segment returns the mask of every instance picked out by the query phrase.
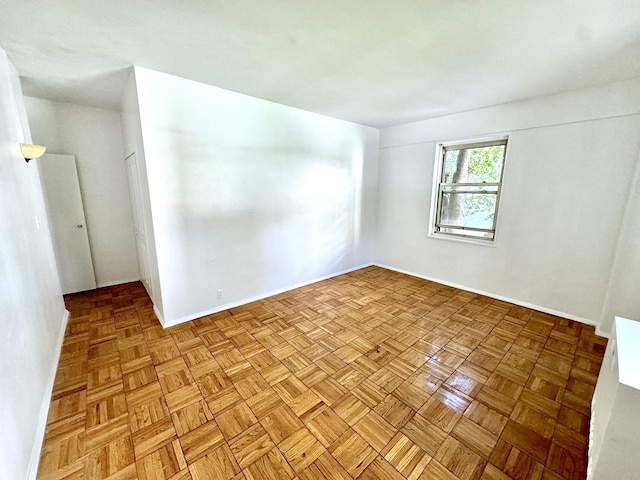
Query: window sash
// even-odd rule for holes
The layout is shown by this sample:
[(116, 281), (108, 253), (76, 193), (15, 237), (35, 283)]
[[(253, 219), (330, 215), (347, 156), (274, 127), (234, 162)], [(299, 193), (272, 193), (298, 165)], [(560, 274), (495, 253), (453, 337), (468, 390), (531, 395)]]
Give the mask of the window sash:
[[(439, 228), (441, 229), (436, 229), (436, 233), (439, 235), (449, 236), (453, 238), (465, 238), (477, 240), (494, 240), (495, 236), (495, 231), (488, 231), (484, 232), (479, 230), (472, 230), (468, 228), (464, 228), (453, 226), (443, 226)], [(444, 230), (447, 229), (458, 230), (455, 232), (449, 232)], [(467, 233), (458, 233), (458, 231), (465, 232)], [(473, 234), (474, 231), (477, 234)], [(482, 235), (483, 233), (488, 235)]]
[(479, 194), (494, 194), (498, 192), (501, 186), (501, 183), (486, 183), (439, 183), (439, 187), (442, 191), (442, 193), (465, 193), (470, 194), (474, 193)]
[[(486, 237), (446, 232), (440, 230), (449, 228), (458, 230), (491, 233), (491, 239), (494, 238), (498, 213), (501, 187), (501, 183), (439, 183), (438, 188), (437, 205), (435, 226), (435, 233), (440, 233), (455, 236), (467, 236), (473, 238), (487, 239)], [(489, 229), (460, 225), (455, 225), (443, 223), (441, 221), (443, 210), (442, 201), (445, 194), (471, 194), (496, 195), (495, 206), (493, 216), (492, 227)], [(494, 188), (496, 191), (480, 190), (466, 190), (467, 186), (475, 188), (481, 187)], [(447, 187), (452, 189), (459, 188), (461, 190), (445, 190)]]
[(465, 143), (444, 145), (441, 150), (445, 153), (448, 151), (453, 151), (469, 149), (488, 147), (495, 146), (507, 146), (507, 138), (499, 140), (493, 140), (483, 141), (472, 143)]

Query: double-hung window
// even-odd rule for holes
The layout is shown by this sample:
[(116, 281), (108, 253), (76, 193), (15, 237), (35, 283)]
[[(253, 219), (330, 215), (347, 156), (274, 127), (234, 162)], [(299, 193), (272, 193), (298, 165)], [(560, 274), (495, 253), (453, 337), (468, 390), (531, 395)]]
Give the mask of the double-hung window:
[(432, 233), (437, 236), (447, 236), (468, 238), (491, 242), (495, 237), (497, 215), (501, 189), (503, 169), (507, 143), (506, 137), (499, 139), (469, 143), (445, 144), (440, 145), (436, 173), (436, 185), (435, 212)]

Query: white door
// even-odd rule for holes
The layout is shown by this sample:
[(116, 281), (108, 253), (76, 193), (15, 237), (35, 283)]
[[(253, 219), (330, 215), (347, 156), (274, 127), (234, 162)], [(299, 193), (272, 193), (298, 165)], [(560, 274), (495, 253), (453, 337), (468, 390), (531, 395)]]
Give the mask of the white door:
[(96, 284), (86, 225), (84, 210), (79, 184), (74, 155), (47, 154), (38, 160), (38, 164), (48, 217), (54, 245), (55, 254), (61, 285), (64, 294), (96, 289)]
[(147, 245), (144, 214), (142, 206), (142, 199), (140, 179), (135, 153), (125, 159), (128, 178), (132, 215), (136, 245), (140, 278), (150, 297), (154, 298), (152, 293), (150, 281), (150, 273)]

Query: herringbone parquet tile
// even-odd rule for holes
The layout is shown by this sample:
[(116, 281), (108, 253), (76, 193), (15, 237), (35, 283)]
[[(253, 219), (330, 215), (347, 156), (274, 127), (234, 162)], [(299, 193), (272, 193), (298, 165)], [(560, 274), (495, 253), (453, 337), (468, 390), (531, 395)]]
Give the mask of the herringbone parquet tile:
[(582, 480), (585, 476), (590, 404), (607, 340), (595, 336), (593, 327), (379, 268), (371, 267), (164, 330), (157, 321), (148, 298), (139, 282), (68, 296), (64, 299), (71, 313), (54, 388), (39, 473), (39, 479), (341, 479)]

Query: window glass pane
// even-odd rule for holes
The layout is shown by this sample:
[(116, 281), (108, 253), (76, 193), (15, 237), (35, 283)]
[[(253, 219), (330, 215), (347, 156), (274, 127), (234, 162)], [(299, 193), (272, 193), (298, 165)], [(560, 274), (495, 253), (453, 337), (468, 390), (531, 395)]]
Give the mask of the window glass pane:
[(475, 193), (447, 193), (442, 193), (440, 217), (440, 224), (455, 226), (488, 229), (492, 229), (495, 215), (497, 195), (493, 194)]
[(445, 149), (442, 177), (442, 183), (499, 183), (501, 179), (505, 145), (494, 145), (494, 146), (463, 149)]

